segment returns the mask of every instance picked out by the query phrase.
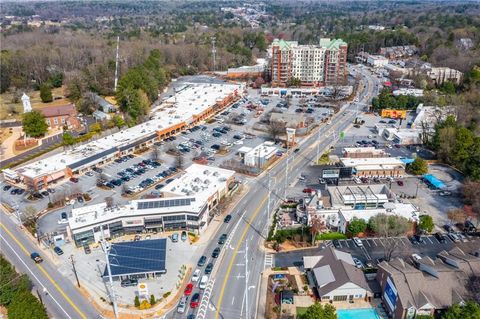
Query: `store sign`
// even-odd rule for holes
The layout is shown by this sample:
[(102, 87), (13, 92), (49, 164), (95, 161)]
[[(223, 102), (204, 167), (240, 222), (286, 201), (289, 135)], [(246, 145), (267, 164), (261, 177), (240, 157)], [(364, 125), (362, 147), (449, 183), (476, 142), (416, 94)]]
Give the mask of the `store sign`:
[(391, 311), (394, 311), (397, 299), (398, 292), (397, 291), (394, 285), (390, 279), (391, 278), (387, 278), (387, 283), (385, 287), (384, 295), (384, 299), (385, 299)]
[(138, 219), (138, 218), (134, 219), (128, 219), (122, 220), (122, 225), (125, 227), (141, 226), (144, 225), (144, 222), (142, 218)]
[(407, 114), (407, 110), (403, 110), (387, 109), (383, 109), (381, 112), (381, 116), (383, 117), (397, 119), (402, 118), (400, 119), (405, 119)]

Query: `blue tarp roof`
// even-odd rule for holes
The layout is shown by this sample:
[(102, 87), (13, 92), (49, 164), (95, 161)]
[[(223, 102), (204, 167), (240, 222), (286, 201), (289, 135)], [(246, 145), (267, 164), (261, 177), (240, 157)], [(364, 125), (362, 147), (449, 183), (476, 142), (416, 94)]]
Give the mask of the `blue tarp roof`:
[(403, 157), (399, 159), (401, 160), (401, 161), (407, 165), (408, 164), (410, 164), (415, 160), (411, 158), (405, 158)]
[[(163, 239), (136, 241), (113, 244), (110, 251), (109, 258), (112, 276), (117, 276), (139, 274), (155, 272), (166, 272), (165, 266), (166, 256), (166, 247), (167, 239)], [(104, 276), (108, 276), (107, 268), (105, 266)]]
[(428, 182), (435, 187), (440, 189), (441, 188), (445, 188), (446, 186), (443, 182), (436, 178), (434, 175), (430, 174), (426, 174), (422, 177)]

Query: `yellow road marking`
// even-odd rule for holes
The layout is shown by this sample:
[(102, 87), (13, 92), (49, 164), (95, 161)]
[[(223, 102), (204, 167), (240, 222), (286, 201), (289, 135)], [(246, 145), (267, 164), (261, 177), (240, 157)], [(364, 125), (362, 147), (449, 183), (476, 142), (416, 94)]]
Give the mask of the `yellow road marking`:
[(220, 296), (217, 303), (217, 309), (216, 313), (215, 318), (218, 319), (220, 311), (224, 293), (230, 273), (235, 259), (239, 249), (248, 230), (250, 226), (250, 224), (252, 224), (256, 218), (262, 207), (264, 205), (268, 198), (268, 196), (266, 196), (258, 207), (254, 213), (252, 217), (247, 224), (236, 246), (232, 257), (228, 267), (227, 270), (225, 278), (221, 289)]
[[(73, 302), (59, 286), (47, 272), (42, 265), (38, 264), (35, 264), (60, 293), (64, 298), (75, 310), (81, 317), (81, 318), (88, 319)], [(27, 256), (30, 256), (30, 253), (19, 241), (1, 222), (0, 225), (5, 231), (17, 244)]]
[[(223, 299), (224, 292), (230, 275), (233, 264), (239, 249), (248, 230), (251, 223), (253, 223), (261, 209), (267, 200), (269, 196), (265, 196), (265, 197), (261, 203), (257, 208), (249, 222), (246, 226), (235, 248), (226, 273), (225, 279), (224, 279), (217, 304), (217, 308), (215, 316), (215, 319), (219, 318), (220, 311)], [(294, 159), (293, 165), (296, 165), (297, 162), (301, 160), (300, 155)], [(340, 126), (340, 122), (336, 122), (331, 128), (338, 126)], [(274, 176), (277, 177), (282, 172), (279, 172)], [(306, 154), (309, 154), (313, 151), (311, 150)], [(318, 143), (321, 142), (317, 140)]]

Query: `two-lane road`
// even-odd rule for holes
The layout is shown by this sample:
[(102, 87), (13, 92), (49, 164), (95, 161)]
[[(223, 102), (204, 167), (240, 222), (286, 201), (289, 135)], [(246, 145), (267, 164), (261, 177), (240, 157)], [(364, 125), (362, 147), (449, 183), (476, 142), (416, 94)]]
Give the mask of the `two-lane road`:
[[(11, 216), (0, 210), (0, 245), (3, 255), (14, 265), (18, 272), (27, 274), (33, 283), (34, 287), (42, 297), (42, 300), (48, 311), (50, 318), (87, 319), (102, 318), (92, 305), (71, 282), (70, 280), (62, 276), (55, 267), (50, 262), (42, 249), (37, 245), (31, 242), (26, 236), (23, 229), (19, 229), (18, 225)], [(30, 258), (30, 254), (35, 251), (43, 255), (44, 262), (38, 264), (34, 263)]]

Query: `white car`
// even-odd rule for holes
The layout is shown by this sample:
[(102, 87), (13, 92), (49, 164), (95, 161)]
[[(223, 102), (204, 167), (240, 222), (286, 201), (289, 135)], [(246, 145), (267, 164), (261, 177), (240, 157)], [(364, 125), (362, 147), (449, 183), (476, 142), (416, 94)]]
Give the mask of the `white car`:
[(197, 282), (200, 278), (201, 271), (200, 269), (196, 269), (193, 274), (191, 280), (193, 282)]
[(61, 225), (62, 224), (67, 224), (68, 223), (68, 219), (59, 219), (57, 223)]
[(236, 145), (243, 145), (243, 141), (242, 140), (238, 140), (233, 143)]
[(184, 313), (186, 309), (187, 305), (187, 299), (186, 297), (182, 297), (182, 298), (179, 303), (177, 307), (177, 312), (180, 313)]
[(361, 240), (357, 237), (353, 237), (353, 240), (355, 244), (359, 247), (363, 247), (363, 244)]
[(364, 266), (362, 262), (358, 259), (357, 258), (353, 258), (354, 263), (356, 267), (360, 269), (364, 268)]
[(419, 255), (414, 253), (414, 254), (411, 255), (412, 259), (416, 262), (422, 259), (423, 258)]

